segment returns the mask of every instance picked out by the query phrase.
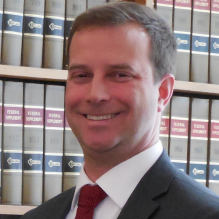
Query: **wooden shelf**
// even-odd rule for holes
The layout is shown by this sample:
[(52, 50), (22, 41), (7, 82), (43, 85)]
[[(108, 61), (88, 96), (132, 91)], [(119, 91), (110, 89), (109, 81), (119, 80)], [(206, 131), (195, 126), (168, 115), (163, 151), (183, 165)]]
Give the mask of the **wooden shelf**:
[(0, 214), (11, 215), (22, 215), (26, 213), (26, 212), (35, 208), (37, 207), (35, 206), (23, 206), (7, 205), (0, 205)]
[[(46, 69), (40, 68), (23, 67), (17, 66), (0, 65), (0, 77), (9, 78), (27, 79), (31, 80), (48, 81), (65, 82), (67, 78), (67, 74), (68, 74), (67, 70)], [(219, 96), (219, 85), (191, 82), (180, 81), (176, 81), (175, 83), (174, 90), (176, 92), (191, 93), (207, 95), (212, 95)]]
[(16, 66), (0, 65), (0, 77), (11, 78), (26, 79), (35, 80), (46, 81), (50, 81), (65, 82), (67, 78), (67, 70), (48, 69), (42, 68), (36, 68), (26, 67)]
[(219, 96), (219, 85), (214, 84), (200, 83), (192, 82), (180, 81), (176, 81), (174, 87), (174, 91), (177, 92), (190, 93), (199, 94), (208, 95)]

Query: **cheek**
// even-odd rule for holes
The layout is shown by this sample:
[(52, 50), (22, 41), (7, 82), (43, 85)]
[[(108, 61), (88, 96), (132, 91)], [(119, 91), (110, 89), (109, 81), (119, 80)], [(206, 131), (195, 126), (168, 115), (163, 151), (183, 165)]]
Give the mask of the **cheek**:
[(148, 120), (146, 121), (153, 119), (153, 117), (157, 112), (157, 97), (158, 99), (156, 92), (157, 94), (156, 90), (152, 89), (148, 89), (142, 88), (140, 89), (139, 89), (137, 94), (135, 96), (135, 102), (136, 108), (137, 106), (136, 113), (138, 118), (143, 120), (143, 122), (147, 122), (144, 120)]
[(68, 110), (68, 108), (70, 108), (78, 104), (82, 98), (83, 94), (82, 96), (82, 92), (81, 92), (76, 88), (71, 86), (67, 86), (66, 88), (66, 92), (65, 99), (66, 110)]

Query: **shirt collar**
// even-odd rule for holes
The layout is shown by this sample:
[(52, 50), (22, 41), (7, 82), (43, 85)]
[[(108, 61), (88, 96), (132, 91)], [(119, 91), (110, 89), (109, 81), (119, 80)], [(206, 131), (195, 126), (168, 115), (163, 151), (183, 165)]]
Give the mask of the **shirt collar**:
[(122, 209), (129, 197), (132, 193), (140, 180), (145, 174), (153, 165), (157, 160), (161, 154), (163, 150), (162, 145), (159, 140), (157, 143), (149, 148), (129, 159), (125, 161), (114, 167), (107, 172), (103, 175), (94, 183), (90, 180), (84, 171), (84, 166), (82, 167), (80, 175), (77, 184), (74, 197), (73, 196), (72, 208), (74, 209), (77, 203), (80, 190), (84, 185), (89, 184), (93, 185), (98, 184), (116, 204)]
[(96, 182), (121, 209), (125, 204), (137, 185), (140, 180), (156, 161), (162, 153), (163, 149), (160, 141), (149, 148), (129, 159), (121, 163), (110, 170), (98, 179)]

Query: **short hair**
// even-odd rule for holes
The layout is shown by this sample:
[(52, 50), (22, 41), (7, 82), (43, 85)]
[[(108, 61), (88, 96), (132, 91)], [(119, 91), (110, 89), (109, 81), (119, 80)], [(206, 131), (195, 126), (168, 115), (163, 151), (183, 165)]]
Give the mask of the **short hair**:
[(167, 23), (152, 9), (146, 6), (145, 6), (130, 2), (113, 2), (103, 5), (99, 6), (88, 9), (77, 17), (74, 22), (69, 35), (67, 55), (69, 61), (69, 50), (71, 43), (73, 37), (75, 32), (84, 29), (92, 27), (97, 27), (102, 28), (110, 26), (118, 26), (123, 25), (129, 23), (134, 23), (139, 25), (144, 28), (145, 32), (150, 36), (151, 42), (151, 50), (150, 59), (152, 63), (154, 72), (154, 81), (156, 82), (162, 79), (164, 75), (168, 73), (175, 74), (176, 52), (176, 42), (174, 36)]

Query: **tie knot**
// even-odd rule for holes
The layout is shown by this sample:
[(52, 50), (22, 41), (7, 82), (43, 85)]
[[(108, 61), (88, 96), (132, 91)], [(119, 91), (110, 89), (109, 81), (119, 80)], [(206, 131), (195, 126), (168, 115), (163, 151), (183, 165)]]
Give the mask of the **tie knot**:
[(94, 186), (86, 185), (81, 188), (81, 189), (79, 197), (78, 206), (81, 207), (92, 209), (93, 209), (108, 195), (97, 185)]

